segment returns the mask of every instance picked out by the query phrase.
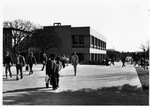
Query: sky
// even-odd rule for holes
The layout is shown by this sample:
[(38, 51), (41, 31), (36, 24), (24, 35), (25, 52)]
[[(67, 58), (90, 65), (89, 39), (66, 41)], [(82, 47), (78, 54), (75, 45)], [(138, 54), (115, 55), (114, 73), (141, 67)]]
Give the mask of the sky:
[(107, 41), (107, 49), (113, 48), (114, 49), (121, 52), (134, 52), (141, 51), (140, 47), (142, 43), (143, 44), (146, 44), (147, 41), (150, 40), (150, 0), (3, 0), (2, 7), (2, 21), (12, 21), (18, 19), (26, 20), (45, 26), (53, 25), (53, 23), (57, 22), (61, 22), (62, 25), (71, 25), (72, 27), (83, 26), (89, 26), (91, 27), (102, 35), (106, 37)]

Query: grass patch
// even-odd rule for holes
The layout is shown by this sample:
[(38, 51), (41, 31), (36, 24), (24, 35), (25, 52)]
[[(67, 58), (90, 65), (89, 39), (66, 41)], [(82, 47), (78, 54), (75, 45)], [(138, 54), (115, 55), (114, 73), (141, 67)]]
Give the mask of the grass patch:
[(142, 87), (145, 93), (147, 93), (149, 96), (149, 70), (144, 70), (143, 68), (139, 67), (135, 67), (139, 78), (142, 85)]

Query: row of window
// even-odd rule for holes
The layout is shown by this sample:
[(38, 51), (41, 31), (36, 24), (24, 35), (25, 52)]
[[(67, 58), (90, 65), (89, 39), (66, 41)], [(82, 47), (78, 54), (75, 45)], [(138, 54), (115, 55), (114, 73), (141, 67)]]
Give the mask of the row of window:
[[(73, 35), (72, 38), (72, 47), (75, 48), (84, 48), (85, 42), (84, 36), (80, 35)], [(102, 50), (106, 50), (106, 42), (103, 41), (92, 36), (91, 36), (90, 40), (91, 42), (91, 46), (89, 47)]]
[(73, 35), (72, 38), (72, 44), (73, 42), (72, 47), (75, 48), (84, 48), (85, 43), (84, 36), (80, 35)]
[(6, 32), (4, 33), (3, 34), (3, 43), (6, 45), (10, 45), (8, 46), (12, 47), (12, 40), (10, 32)]
[(91, 61), (103, 61), (105, 59), (106, 55), (107, 54), (96, 54), (92, 53), (91, 56)]
[[(102, 61), (106, 58), (106, 54), (101, 54), (91, 53), (90, 56), (90, 61)], [(80, 61), (84, 61), (85, 60), (85, 56), (84, 55), (86, 54), (81, 53), (77, 53), (78, 57), (79, 57)]]
[(102, 50), (106, 50), (106, 42), (103, 41), (94, 37), (95, 36), (91, 36), (91, 48), (94, 48)]

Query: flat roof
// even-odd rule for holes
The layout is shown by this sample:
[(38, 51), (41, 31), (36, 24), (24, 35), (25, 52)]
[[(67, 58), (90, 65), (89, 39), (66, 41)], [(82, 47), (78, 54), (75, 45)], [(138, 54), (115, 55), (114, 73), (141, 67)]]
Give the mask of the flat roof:
[(92, 28), (90, 26), (90, 33), (91, 35), (101, 39), (106, 42), (106, 37), (105, 37), (101, 34)]
[(82, 26), (80, 27), (70, 27), (73, 28), (89, 28), (89, 34), (104, 41), (106, 42), (106, 37), (105, 37), (101, 34), (92, 28), (93, 27), (87, 26)]
[(73, 27), (70, 25), (64, 25), (56, 26), (50, 25), (52, 26), (44, 26), (43, 28), (56, 27), (70, 27), (74, 29), (75, 28), (89, 28), (89, 31), (90, 35), (91, 35), (102, 40), (106, 42), (106, 37), (105, 37), (101, 34), (92, 28), (93, 27), (87, 26), (79, 26)]
[(43, 28), (54, 27), (71, 27), (71, 25), (67, 25), (55, 26), (51, 25), (53, 26), (43, 26)]

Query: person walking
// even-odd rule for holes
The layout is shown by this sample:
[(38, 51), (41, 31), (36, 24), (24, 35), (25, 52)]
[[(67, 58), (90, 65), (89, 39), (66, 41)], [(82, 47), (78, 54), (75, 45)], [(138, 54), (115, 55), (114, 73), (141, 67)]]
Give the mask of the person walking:
[(137, 53), (135, 53), (134, 60), (135, 64), (133, 65), (136, 66), (138, 64), (139, 67), (139, 57)]
[(70, 60), (69, 55), (66, 57), (66, 61), (67, 67)]
[(56, 87), (58, 88), (59, 86), (59, 73), (62, 68), (62, 64), (60, 60), (61, 58), (60, 57), (56, 57), (56, 65), (54, 70), (55, 74)]
[(111, 57), (110, 62), (111, 60), (110, 65), (112, 64), (114, 66), (115, 65), (114, 62), (114, 58), (112, 58)]
[(122, 67), (125, 67), (125, 57), (123, 57), (122, 60)]
[(7, 71), (9, 71), (10, 79), (12, 77), (11, 68), (11, 67), (13, 64), (12, 59), (9, 55), (9, 54), (8, 50), (6, 53), (6, 57), (4, 58), (4, 62), (3, 63), (5, 67), (6, 80), (7, 78)]
[(140, 66), (139, 61), (140, 60), (135, 60), (135, 62), (134, 66), (138, 65), (138, 68)]
[(108, 66), (109, 66), (109, 58), (107, 58), (109, 57), (105, 58), (105, 65)]
[(133, 58), (131, 58), (131, 66), (133, 63)]
[(43, 71), (45, 66), (46, 66), (47, 58), (46, 54), (44, 52), (43, 55), (43, 64), (42, 62), (43, 66), (41, 70), (42, 71)]
[(143, 68), (148, 70), (149, 63), (149, 59), (147, 58), (145, 58), (145, 68)]
[(73, 51), (73, 54), (71, 58), (71, 62), (74, 68), (74, 76), (76, 76), (77, 68), (77, 66), (79, 62), (78, 54), (77, 56), (75, 51), (74, 53)]
[(65, 54), (63, 54), (61, 58), (61, 60), (63, 68), (65, 68), (66, 58)]
[(23, 78), (22, 67), (26, 64), (25, 59), (21, 54), (20, 56), (20, 52), (16, 52), (17, 59), (16, 64), (17, 75), (16, 76), (16, 80), (19, 80), (18, 76), (19, 74), (19, 70), (20, 72), (20, 78), (22, 79)]
[(33, 57), (33, 52), (31, 52), (29, 58), (28, 59), (29, 69), (30, 67), (29, 75), (33, 74), (33, 69), (32, 71), (33, 65), (34, 63), (36, 66), (37, 63), (35, 57), (34, 55)]
[(140, 58), (140, 62), (139, 66), (145, 68), (145, 61), (143, 57)]
[[(52, 86), (52, 87), (54, 91), (57, 87), (56, 86), (55, 76), (54, 73), (54, 69), (56, 65), (56, 63), (55, 59), (56, 55), (54, 54), (50, 54), (50, 58), (47, 60), (46, 67), (46, 76), (47, 74), (51, 81), (50, 82), (50, 83)], [(49, 86), (49, 82), (47, 82), (46, 85), (47, 89)]]

